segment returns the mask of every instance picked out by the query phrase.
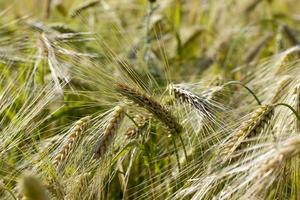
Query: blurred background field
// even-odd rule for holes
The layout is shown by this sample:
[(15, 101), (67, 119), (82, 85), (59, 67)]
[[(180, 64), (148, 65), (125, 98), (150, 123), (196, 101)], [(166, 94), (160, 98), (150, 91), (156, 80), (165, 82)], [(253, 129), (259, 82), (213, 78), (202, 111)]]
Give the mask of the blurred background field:
[[(86, 0), (0, 0), (0, 199), (32, 199), (36, 200), (53, 199), (300, 199), (299, 148), (299, 99), (300, 70), (299, 66), (300, 38), (300, 0)], [(220, 155), (228, 150), (228, 146), (232, 147), (221, 163)], [(247, 131), (241, 140), (231, 142), (242, 134), (240, 130)]]

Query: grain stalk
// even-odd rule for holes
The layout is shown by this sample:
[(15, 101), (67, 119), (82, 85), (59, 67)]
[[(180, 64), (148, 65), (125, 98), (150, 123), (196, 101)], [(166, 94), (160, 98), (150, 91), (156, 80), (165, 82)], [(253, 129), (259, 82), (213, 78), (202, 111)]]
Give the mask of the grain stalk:
[(168, 127), (171, 133), (180, 133), (182, 129), (181, 125), (177, 122), (176, 118), (172, 115), (170, 111), (169, 111), (152, 97), (146, 94), (144, 94), (137, 90), (127, 85), (123, 84), (118, 84), (116, 87), (117, 92), (126, 97), (130, 100), (137, 104), (139, 106), (146, 109), (147, 110), (151, 113)]
[(234, 132), (232, 138), (227, 141), (224, 147), (224, 149), (222, 149), (221, 156), (223, 160), (223, 161), (227, 161), (233, 152), (239, 148), (242, 143), (245, 139), (255, 135), (259, 134), (269, 122), (274, 114), (274, 105), (265, 105), (261, 106), (253, 112), (248, 120), (243, 122)]
[(253, 113), (250, 118), (250, 119), (242, 123), (237, 129), (230, 140), (226, 142), (224, 149), (222, 150), (221, 157), (224, 156), (223, 161), (227, 161), (234, 151), (235, 151), (242, 146), (241, 145), (245, 140), (245, 139), (258, 135), (267, 125), (270, 121), (274, 114), (274, 109), (278, 106), (284, 106), (290, 109), (296, 117), (298, 121), (300, 121), (300, 117), (296, 110), (289, 105), (284, 103), (278, 103), (276, 104), (270, 104), (261, 106), (253, 112)]
[(121, 106), (116, 106), (116, 108), (115, 108), (111, 118), (108, 123), (105, 129), (103, 134), (97, 142), (94, 149), (94, 158), (99, 159), (107, 152), (107, 150), (115, 137), (120, 127), (125, 115), (125, 111), (123, 107)]
[(170, 92), (174, 94), (175, 98), (179, 100), (181, 102), (189, 104), (190, 106), (194, 108), (202, 115), (206, 116), (210, 116), (211, 114), (212, 105), (207, 101), (207, 99), (197, 95), (193, 93), (189, 90), (181, 87), (179, 86), (175, 86), (171, 85), (170, 88)]
[(56, 166), (57, 166), (66, 159), (75, 146), (76, 143), (80, 138), (84, 130), (84, 129), (91, 117), (89, 116), (85, 116), (87, 117), (82, 118), (76, 122), (74, 127), (71, 129), (70, 133), (66, 142), (63, 146), (59, 152), (54, 158), (53, 164)]

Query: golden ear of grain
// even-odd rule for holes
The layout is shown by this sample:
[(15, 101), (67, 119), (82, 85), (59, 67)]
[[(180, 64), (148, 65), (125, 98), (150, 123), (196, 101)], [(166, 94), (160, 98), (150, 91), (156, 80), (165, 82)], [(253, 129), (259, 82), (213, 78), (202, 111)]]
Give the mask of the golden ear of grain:
[(227, 142), (222, 150), (221, 155), (224, 156), (226, 161), (230, 155), (237, 149), (238, 149), (245, 139), (248, 138), (252, 137), (255, 135), (259, 134), (269, 122), (272, 117), (274, 114), (274, 105), (270, 104), (271, 105), (265, 105), (261, 106), (253, 112), (251, 116), (248, 120), (244, 122), (236, 129), (232, 138), (228, 141)]
[(103, 135), (96, 144), (95, 148), (94, 149), (94, 158), (98, 159), (102, 157), (107, 151), (107, 150), (114, 138), (122, 122), (125, 115), (125, 111), (123, 107), (119, 106), (118, 105), (115, 109), (112, 117), (108, 123), (106, 127)]
[(54, 158), (53, 164), (57, 166), (58, 165), (68, 156), (74, 146), (76, 142), (80, 137), (86, 125), (90, 119), (92, 117), (88, 116), (85, 116), (87, 117), (82, 118), (75, 123), (75, 125), (70, 132), (70, 133), (66, 142), (63, 146), (59, 152)]
[(139, 106), (146, 109), (147, 110), (151, 113), (168, 127), (171, 133), (180, 133), (182, 129), (182, 127), (177, 121), (175, 117), (162, 105), (149, 95), (141, 93), (141, 92), (124, 84), (118, 84), (116, 87), (117, 92), (126, 97), (135, 103)]
[(42, 185), (39, 180), (31, 176), (27, 176), (23, 178), (23, 182), (22, 183), (24, 199), (29, 200), (50, 200), (50, 199), (47, 194), (45, 189)]
[(212, 105), (210, 105), (207, 98), (204, 98), (197, 95), (188, 90), (178, 86), (171, 86), (171, 91), (174, 95), (176, 99), (177, 99), (181, 102), (189, 104), (190, 106), (194, 108), (201, 114), (205, 116), (210, 116), (211, 114)]

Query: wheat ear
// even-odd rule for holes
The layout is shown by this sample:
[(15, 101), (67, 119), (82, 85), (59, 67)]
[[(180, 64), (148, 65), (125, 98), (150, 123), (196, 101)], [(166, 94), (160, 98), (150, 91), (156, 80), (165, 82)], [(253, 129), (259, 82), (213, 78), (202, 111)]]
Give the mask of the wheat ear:
[(118, 92), (140, 106), (144, 108), (154, 115), (154, 116), (166, 125), (169, 129), (171, 133), (180, 133), (182, 129), (181, 125), (177, 122), (176, 118), (162, 105), (149, 95), (141, 93), (141, 92), (124, 84), (118, 84), (116, 87), (117, 92)]
[(186, 103), (190, 105), (190, 106), (194, 108), (200, 113), (206, 116), (209, 116), (211, 112), (212, 107), (207, 100), (207, 98), (204, 98), (193, 93), (190, 90), (182, 88), (183, 87), (177, 86), (172, 86), (171, 84), (170, 90), (171, 88), (171, 93), (173, 93), (175, 97), (175, 98), (184, 103)]
[(54, 159), (53, 164), (57, 166), (58, 165), (67, 157), (74, 147), (76, 142), (80, 137), (86, 125), (90, 119), (92, 117), (88, 116), (85, 116), (87, 117), (82, 118), (76, 122), (74, 127), (71, 129), (70, 133), (66, 142)]
[(261, 132), (262, 130), (269, 122), (274, 113), (274, 105), (265, 105), (261, 106), (252, 113), (250, 119), (249, 119), (241, 124), (234, 133), (233, 137), (225, 144), (224, 148), (221, 153), (222, 155), (226, 155), (225, 160), (227, 160), (230, 155), (238, 148), (239, 148), (242, 142), (247, 138), (257, 134)]
[(106, 152), (108, 148), (113, 140), (123, 120), (125, 115), (125, 111), (123, 107), (117, 105), (113, 113), (112, 117), (108, 123), (106, 127), (103, 135), (98, 141), (94, 149), (94, 158), (98, 159), (102, 157)]

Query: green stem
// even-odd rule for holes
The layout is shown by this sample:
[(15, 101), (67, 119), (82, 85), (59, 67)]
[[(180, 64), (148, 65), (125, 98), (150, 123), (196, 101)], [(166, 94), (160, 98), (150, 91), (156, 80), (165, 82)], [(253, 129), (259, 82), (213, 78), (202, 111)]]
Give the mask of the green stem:
[(174, 144), (176, 158), (179, 171), (181, 171), (181, 167), (179, 157), (178, 151), (176, 143), (175, 138), (176, 137), (172, 136), (173, 146)]
[(125, 115), (134, 123), (136, 127), (140, 127), (138, 125), (134, 120), (129, 114), (125, 112)]
[(277, 106), (281, 105), (287, 107), (293, 112), (296, 117), (297, 117), (298, 121), (300, 121), (300, 116), (295, 109), (291, 106), (285, 103), (278, 103), (274, 105)]
[(250, 92), (257, 102), (259, 106), (260, 104), (261, 106), (261, 101), (259, 99), (251, 89), (245, 85), (238, 81), (231, 81), (226, 83), (222, 86), (224, 87), (225, 86), (233, 85), (237, 84), (235, 85), (240, 85), (244, 88), (249, 92)]
[(186, 161), (188, 161), (187, 151), (186, 150), (183, 139), (181, 135), (179, 135), (179, 138), (182, 145), (185, 157)]

